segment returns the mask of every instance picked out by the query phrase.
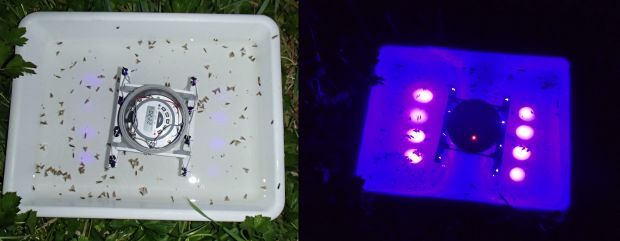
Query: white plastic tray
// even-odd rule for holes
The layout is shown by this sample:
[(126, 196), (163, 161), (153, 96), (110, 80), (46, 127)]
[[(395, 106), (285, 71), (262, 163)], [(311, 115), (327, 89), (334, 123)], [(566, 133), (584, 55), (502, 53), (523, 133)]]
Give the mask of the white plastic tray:
[[(247, 216), (262, 215), (276, 218), (284, 206), (283, 137), (279, 32), (277, 25), (269, 18), (262, 16), (240, 15), (117, 13), (61, 13), (41, 12), (28, 15), (19, 25), (27, 28), (28, 43), (15, 51), (38, 66), (34, 75), (27, 75), (15, 80), (13, 86), (4, 188), (5, 192), (15, 191), (23, 198), (20, 208), (37, 210), (39, 216), (187, 220), (206, 220), (189, 206), (186, 198), (191, 199), (213, 219), (223, 221), (242, 221)], [(114, 79), (120, 65), (130, 68), (133, 84), (163, 84), (170, 81), (172, 88), (183, 89), (190, 75), (199, 78), (199, 98), (208, 98), (204, 111), (196, 115), (192, 159), (190, 167), (192, 177), (180, 177), (177, 172), (179, 164), (174, 158), (128, 153), (120, 155), (117, 168), (104, 171), (105, 152), (112, 112)], [(138, 158), (139, 165), (132, 168), (129, 158)], [(143, 186), (148, 193), (139, 193)], [(81, 174), (80, 163), (85, 163)], [(38, 172), (37, 165), (44, 165)]]

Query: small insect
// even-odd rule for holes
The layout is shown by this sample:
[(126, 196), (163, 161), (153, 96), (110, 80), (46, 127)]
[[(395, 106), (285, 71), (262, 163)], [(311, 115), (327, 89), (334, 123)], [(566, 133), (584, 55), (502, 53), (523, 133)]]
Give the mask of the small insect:
[(60, 68), (60, 70), (61, 72), (65, 70), (65, 68)]
[(108, 178), (112, 179), (115, 179), (115, 176), (111, 176)]
[(35, 191), (35, 187), (36, 186), (32, 185), (32, 190)]
[(170, 196), (172, 202), (174, 203), (174, 197), (172, 196)]
[(58, 102), (61, 107), (63, 107), (64, 103), (65, 102), (60, 101), (62, 102)]
[(114, 200), (119, 201), (121, 200), (121, 198), (117, 198)]
[(207, 52), (206, 48), (203, 48), (203, 50), (206, 54)]
[(86, 58), (84, 56), (83, 58), (83, 62), (86, 62)]
[(102, 74), (101, 74), (96, 77), (100, 79), (104, 78), (106, 77)]
[(251, 46), (255, 48), (259, 46), (255, 43), (256, 44), (254, 44)]
[(247, 199), (247, 195), (248, 197), (247, 193), (243, 195), (245, 196), (242, 198)]
[(227, 87), (227, 91), (235, 91), (235, 86), (229, 86), (231, 87)]
[(86, 197), (80, 196), (80, 199), (84, 200), (85, 198)]
[(141, 40), (140, 39), (137, 43), (139, 44), (137, 45), (141, 45), (143, 41)]
[(262, 189), (266, 190), (268, 188), (265, 186), (261, 186), (261, 190)]
[(86, 152), (88, 148), (89, 147), (85, 146), (83, 148), (84, 152)]
[(74, 125), (71, 129), (71, 131), (75, 131), (75, 127)]
[(228, 144), (233, 145), (234, 144), (236, 146), (242, 142), (238, 140), (233, 140)]
[(56, 56), (58, 56), (60, 52), (61, 51), (56, 51)]
[(244, 173), (248, 173), (249, 172), (249, 168), (241, 168), (246, 172)]
[(67, 190), (70, 192), (75, 192), (76, 190), (75, 191), (75, 186), (73, 185)]
[(40, 144), (40, 150), (41, 150), (45, 151), (47, 147), (47, 145), (45, 144)]
[(139, 171), (142, 172), (144, 167), (145, 166), (140, 166)]
[(138, 171), (134, 171), (134, 175), (137, 176)]
[(262, 94), (259, 90), (256, 95), (257, 96), (262, 96)]
[(95, 182), (97, 183), (96, 184), (102, 183), (104, 181), (99, 180)]
[(246, 118), (243, 114), (238, 118), (241, 119), (246, 119)]
[(222, 45), (222, 48), (229, 48), (225, 45)]
[(113, 92), (113, 89), (111, 88), (107, 89), (110, 91), (108, 92)]
[(81, 162), (78, 169), (79, 173), (82, 174), (85, 172), (85, 164), (82, 162)]
[[(99, 160), (100, 154), (95, 154), (94, 157), (96, 160)], [(104, 177), (104, 179), (105, 179), (105, 178)]]
[(69, 144), (69, 147), (74, 148), (75, 148), (75, 145), (71, 144)]
[(91, 89), (93, 87), (89, 85), (88, 85), (84, 87), (87, 87), (85, 88)]
[(143, 196), (148, 193), (148, 191), (146, 187), (140, 187), (139, 189), (139, 193)]
[(212, 199), (210, 199), (210, 205), (213, 205), (214, 204)]
[(253, 56), (249, 56), (248, 58), (253, 62), (257, 59)]
[(156, 42), (157, 41), (148, 41), (148, 45), (154, 45)]
[(62, 109), (58, 111), (58, 116), (62, 116), (63, 115), (65, 110), (63, 109)]
[(216, 38), (213, 39), (214, 42), (218, 42), (219, 40)]
[(72, 153), (72, 158), (75, 158), (75, 153)]
[(55, 44), (59, 45), (64, 44), (62, 43), (64, 42), (60, 41)]
[(136, 159), (128, 159), (128, 161), (132, 167), (132, 169), (136, 167), (137, 166), (139, 166), (139, 163), (138, 158), (134, 158)]
[(83, 136), (84, 139), (88, 138), (87, 137), (87, 133), (85, 132)]
[(274, 39), (278, 37), (280, 35), (276, 35), (272, 36), (272, 39)]
[(243, 111), (247, 111), (248, 107), (247, 105), (243, 110)]
[(281, 183), (278, 183), (277, 188), (279, 191)]
[(115, 191), (113, 191), (112, 196), (114, 198), (116, 198), (116, 194)]
[(210, 65), (205, 65), (204, 67), (207, 71), (209, 69)]
[(230, 201), (229, 197), (227, 196), (226, 195), (224, 200), (226, 201)]
[(221, 92), (220, 88), (217, 88), (211, 91), (215, 94), (220, 93), (221, 93)]
[(92, 198), (93, 196), (91, 192), (89, 192), (87, 196), (89, 197), (87, 198)]
[(166, 87), (170, 87), (171, 86), (170, 82), (166, 82), (165, 85)]
[(171, 41), (167, 39), (165, 40), (169, 45), (171, 42)]
[(226, 102), (225, 104), (226, 106), (230, 105), (230, 102)]
[(229, 57), (232, 58), (236, 55), (233, 54), (235, 53), (231, 51), (229, 54)]
[(54, 77), (58, 78), (62, 78), (62, 77), (58, 75), (54, 75)]
[(48, 124), (47, 121), (40, 121), (40, 125), (47, 125)]
[(120, 27), (121, 26), (116, 26), (116, 29), (119, 29)]
[(47, 114), (43, 113), (39, 115), (41, 116), (39, 117), (43, 117)]
[(238, 139), (245, 141), (246, 139), (242, 136)]
[(74, 91), (74, 89), (71, 89), (70, 93), (71, 95)]
[(246, 51), (245, 48), (241, 48), (240, 50), (242, 58), (244, 56), (245, 56)]
[(130, 50), (131, 48), (131, 46), (126, 46), (126, 49)]
[(188, 47), (186, 42), (183, 46), (182, 44), (182, 48), (186, 50), (188, 50)]
[(70, 69), (74, 67), (77, 63), (77, 61), (74, 61), (69, 68)]
[(211, 78), (212, 77), (212, 73), (210, 71), (208, 74), (208, 78)]
[(139, 64), (141, 61), (138, 59), (136, 59), (136, 64)]
[(98, 91), (100, 88), (101, 87), (97, 87), (95, 91), (98, 92)]
[(89, 98), (87, 98), (84, 103), (85, 104), (89, 102)]
[(258, 87), (259, 86), (261, 86), (261, 79), (259, 75), (257, 78)]

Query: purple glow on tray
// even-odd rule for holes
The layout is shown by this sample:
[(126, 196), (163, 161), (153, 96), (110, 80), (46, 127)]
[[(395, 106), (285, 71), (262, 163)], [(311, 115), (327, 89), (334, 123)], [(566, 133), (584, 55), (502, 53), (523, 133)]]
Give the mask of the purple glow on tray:
[(411, 121), (412, 121), (415, 123), (424, 123), (428, 119), (427, 114), (424, 110), (420, 109), (415, 109), (411, 111), (410, 116)]
[[(365, 124), (358, 156), (357, 175), (365, 180), (363, 188), (366, 192), (421, 198), (437, 198), (511, 206), (522, 209), (539, 210), (565, 210), (570, 204), (570, 108), (569, 103), (570, 83), (568, 62), (564, 58), (469, 51), (434, 47), (383, 46), (380, 51), (375, 73), (383, 79), (383, 84), (372, 87), (368, 100)], [(460, 132), (447, 132), (444, 124), (459, 102), (449, 102), (450, 98), (461, 100), (480, 100), (490, 105), (500, 114), (499, 125), (491, 128), (500, 128), (500, 136), (479, 127), (468, 130), (467, 126)], [(486, 145), (482, 148), (463, 149), (452, 140), (459, 133), (470, 142), (463, 142), (459, 145)], [(465, 113), (477, 123), (476, 118), (496, 118), (485, 111), (485, 115)], [(497, 138), (495, 142), (487, 148), (489, 138)], [(447, 143), (447, 147), (440, 148), (440, 143)]]
[(414, 91), (413, 96), (415, 100), (421, 103), (426, 103), (430, 102), (433, 98), (433, 94), (430, 90), (423, 88), (422, 88)]
[(518, 167), (516, 167), (511, 169), (509, 174), (511, 179), (516, 182), (520, 182), (524, 180), (525, 176), (525, 174), (524, 170)]
[(516, 132), (515, 130), (517, 136), (521, 139), (524, 140), (528, 140), (532, 138), (534, 134), (534, 132), (533, 128), (527, 125), (522, 125), (518, 127), (517, 126)]
[(412, 129), (407, 132), (407, 136), (409, 140), (413, 143), (421, 143), (425, 138), (425, 132), (419, 129)]

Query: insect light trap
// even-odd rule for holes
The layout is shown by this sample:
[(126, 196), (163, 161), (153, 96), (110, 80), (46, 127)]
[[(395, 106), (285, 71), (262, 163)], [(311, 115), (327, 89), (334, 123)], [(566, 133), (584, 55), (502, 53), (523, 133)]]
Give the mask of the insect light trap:
[(569, 112), (569, 64), (563, 58), (468, 51), (434, 47), (383, 46), (380, 51), (376, 74), (384, 79), (384, 84), (373, 87), (369, 96), (366, 120), (358, 159), (357, 174), (365, 180), (363, 188), (369, 192), (401, 196), (437, 198), (507, 205), (522, 209), (545, 210), (565, 210), (569, 204), (570, 147)]
[(146, 155), (156, 155), (180, 158), (181, 162), (179, 172), (180, 176), (186, 176), (188, 172), (189, 162), (191, 158), (191, 144), (193, 128), (193, 117), (198, 97), (196, 85), (198, 80), (194, 77), (190, 78), (187, 90), (177, 90), (161, 85), (141, 85), (131, 84), (128, 69), (123, 67), (120, 86), (116, 94), (117, 103), (113, 115), (113, 126), (110, 141), (107, 167), (112, 168), (116, 167), (119, 151), (128, 151), (142, 153)]

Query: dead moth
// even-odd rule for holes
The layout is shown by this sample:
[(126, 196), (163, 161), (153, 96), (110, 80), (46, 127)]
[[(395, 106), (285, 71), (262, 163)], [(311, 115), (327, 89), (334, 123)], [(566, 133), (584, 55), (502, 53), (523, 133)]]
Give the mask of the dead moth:
[[(94, 158), (97, 160), (99, 160), (100, 154), (98, 154), (98, 153), (94, 155)], [(105, 178), (104, 177), (104, 179), (105, 179)]]
[(141, 45), (143, 41), (141, 40), (140, 39), (137, 43), (139, 44), (137, 45)]
[(262, 94), (259, 90), (256, 95), (257, 96), (262, 96)]
[(134, 63), (139, 64), (141, 61), (138, 59), (136, 59), (136, 62)]
[(272, 36), (272, 39), (274, 39), (278, 37), (280, 35), (276, 35)]
[(242, 57), (245, 56), (246, 51), (245, 48), (241, 48), (240, 51)]
[(84, 56), (83, 58), (83, 62), (86, 62), (86, 58)]
[(85, 104), (89, 102), (89, 98), (87, 98), (84, 103)]
[(93, 87), (89, 85), (84, 86), (89, 89), (91, 89)]
[(243, 114), (238, 118), (241, 119), (246, 119), (246, 118)]
[(248, 173), (249, 172), (249, 168), (241, 168), (246, 172), (244, 173)]
[(39, 149), (45, 151), (46, 151), (47, 145), (45, 144), (40, 144), (40, 145)]
[(227, 196), (226, 195), (224, 200), (226, 201), (230, 201), (229, 197)]
[(102, 74), (101, 74), (96, 77), (100, 79), (104, 78), (106, 77)]
[(257, 59), (253, 56), (249, 56), (248, 58), (253, 62)]
[(204, 53), (206, 54), (207, 52), (206, 48), (203, 48)]
[(137, 166), (139, 166), (139, 163), (138, 158), (134, 158), (136, 159), (128, 159), (128, 161), (132, 167), (132, 169), (136, 167)]
[(56, 56), (58, 56), (60, 52), (61, 51), (56, 51)]
[(257, 78), (258, 87), (259, 86), (261, 86), (261, 79), (259, 75)]
[(220, 93), (221, 93), (221, 92), (220, 88), (217, 88), (211, 91), (215, 94)]
[(81, 162), (78, 169), (79, 173), (82, 174), (85, 172), (85, 164), (82, 162)]
[(97, 87), (95, 91), (98, 92), (100, 88), (101, 87)]
[(230, 91), (235, 91), (235, 86), (227, 86), (227, 89), (225, 90)]
[(242, 198), (247, 199), (247, 193), (243, 195), (245, 196)]
[(54, 77), (58, 78), (62, 78), (62, 77), (58, 75), (54, 75)]
[(64, 44), (62, 43), (64, 42), (60, 41), (55, 44), (59, 45)]
[(40, 121), (40, 125), (47, 125), (48, 124), (47, 121)]
[(148, 193), (148, 191), (146, 187), (140, 187), (139, 189), (139, 193), (143, 196)]
[(76, 190), (75, 191), (75, 186), (73, 185), (67, 190), (70, 192), (75, 192)]
[(58, 112), (58, 116), (60, 116), (64, 115), (64, 111), (66, 111), (64, 109), (60, 109)]
[(167, 39), (165, 40), (169, 45), (171, 42), (171, 41)]
[(185, 50), (188, 50), (188, 47), (186, 42), (183, 46), (182, 44), (182, 48)]
[(229, 58), (233, 58), (235, 55), (233, 54), (235, 53), (231, 51), (229, 54)]

